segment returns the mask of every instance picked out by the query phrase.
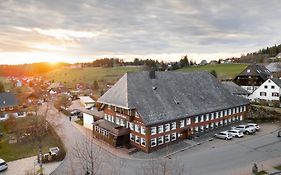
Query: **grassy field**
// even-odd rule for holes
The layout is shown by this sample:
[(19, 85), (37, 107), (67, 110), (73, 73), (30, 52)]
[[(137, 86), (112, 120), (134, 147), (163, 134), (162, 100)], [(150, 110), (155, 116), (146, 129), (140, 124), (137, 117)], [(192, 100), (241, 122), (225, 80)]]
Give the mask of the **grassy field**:
[(217, 74), (220, 79), (228, 79), (233, 78), (237, 75), (243, 70), (247, 67), (247, 64), (214, 64), (216, 65), (212, 65), (196, 66), (179, 69), (178, 71), (190, 72), (193, 71), (208, 71), (215, 70)]
[[(0, 132), (4, 132), (4, 136), (0, 139), (0, 158), (4, 159), (6, 161), (11, 161), (28, 157), (37, 155), (38, 153), (38, 145), (36, 141), (30, 139), (20, 143), (9, 144), (8, 142), (9, 140), (9, 136), (5, 130), (3, 126), (5, 124), (2, 122), (0, 122)], [(63, 144), (60, 139), (53, 130), (54, 129), (50, 129), (48, 134), (44, 137), (42, 144), (43, 148), (43, 153), (47, 153), (49, 148), (52, 147), (57, 146), (63, 150)], [(24, 125), (28, 123), (26, 120), (28, 120), (28, 117), (24, 118), (21, 118), (17, 119), (20, 124), (21, 122), (21, 125)]]
[(114, 84), (121, 76), (127, 72), (132, 72), (141, 70), (141, 68), (139, 67), (124, 67), (106, 68), (102, 68), (99, 67), (95, 68), (86, 68), (76, 69), (66, 68), (53, 71), (42, 76), (44, 76), (48, 78), (48, 79), (53, 80), (56, 82), (61, 82), (65, 84), (65, 85), (69, 87), (73, 87), (78, 83), (86, 83), (93, 84), (94, 80), (98, 81), (100, 87), (104, 87), (108, 84)]
[(5, 89), (11, 89), (12, 85), (12, 84), (8, 79), (4, 77), (0, 77), (0, 83), (1, 81), (4, 85)]

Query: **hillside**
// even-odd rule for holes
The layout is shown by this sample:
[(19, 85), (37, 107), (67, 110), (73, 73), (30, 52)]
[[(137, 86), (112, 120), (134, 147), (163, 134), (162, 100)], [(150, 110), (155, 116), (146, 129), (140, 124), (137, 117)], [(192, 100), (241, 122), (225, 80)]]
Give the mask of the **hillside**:
[(67, 87), (73, 87), (78, 83), (87, 83), (91, 85), (92, 85), (95, 80), (98, 81), (99, 86), (102, 88), (106, 88), (107, 83), (108, 84), (114, 84), (121, 76), (127, 72), (132, 72), (141, 70), (141, 67), (118, 67), (110, 68), (93, 67), (89, 67), (85, 68), (78, 68), (74, 69), (70, 68), (64, 68), (52, 71), (41, 76), (48, 78), (49, 80), (53, 80), (56, 82), (60, 82), (64, 83)]
[(208, 64), (209, 65), (199, 66), (194, 66), (178, 69), (177, 71), (189, 72), (194, 71), (208, 71), (215, 70), (217, 74), (219, 79), (229, 79), (233, 78), (237, 75), (244, 69), (247, 67), (247, 64), (216, 64), (212, 65)]

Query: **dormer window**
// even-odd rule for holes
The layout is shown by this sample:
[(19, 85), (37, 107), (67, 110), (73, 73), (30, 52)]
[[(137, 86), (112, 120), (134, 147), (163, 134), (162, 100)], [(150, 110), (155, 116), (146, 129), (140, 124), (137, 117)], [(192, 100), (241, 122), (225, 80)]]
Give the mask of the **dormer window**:
[(250, 73), (250, 69), (249, 70), (248, 68), (247, 73)]

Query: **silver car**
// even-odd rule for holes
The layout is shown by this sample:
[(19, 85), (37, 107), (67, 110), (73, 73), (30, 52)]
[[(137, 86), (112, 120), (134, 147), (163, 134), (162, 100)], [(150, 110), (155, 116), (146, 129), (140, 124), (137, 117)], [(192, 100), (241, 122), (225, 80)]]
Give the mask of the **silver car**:
[(260, 130), (260, 126), (258, 124), (252, 123), (248, 123), (247, 126), (251, 126), (255, 128), (257, 132), (258, 131)]
[(220, 132), (214, 135), (215, 138), (226, 139), (224, 140), (229, 140), (233, 138), (231, 134), (226, 131), (222, 131), (224, 132)]
[(241, 131), (246, 134), (254, 134), (256, 131), (255, 127), (251, 126), (244, 125), (240, 125), (236, 127), (235, 128), (233, 128)]
[(242, 131), (235, 129), (233, 129), (226, 132), (230, 133), (233, 137), (240, 138), (244, 136), (244, 135)]
[(7, 170), (8, 166), (6, 162), (2, 159), (0, 159), (0, 172), (6, 170)]

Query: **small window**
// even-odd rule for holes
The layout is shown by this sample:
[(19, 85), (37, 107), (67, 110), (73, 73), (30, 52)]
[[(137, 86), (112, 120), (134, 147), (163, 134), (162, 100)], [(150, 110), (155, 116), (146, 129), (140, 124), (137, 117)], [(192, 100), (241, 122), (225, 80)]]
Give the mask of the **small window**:
[(176, 122), (172, 122), (171, 125), (171, 130), (177, 129), (176, 128)]
[(141, 138), (141, 144), (142, 146), (146, 146), (146, 140), (143, 138)]
[(170, 124), (168, 123), (169, 124), (165, 124), (165, 132), (171, 131), (170, 130)]
[(272, 95), (274, 97), (279, 97), (279, 93), (273, 92)]
[(164, 139), (162, 135), (161, 137), (158, 137), (158, 145), (160, 145), (164, 143)]
[(180, 120), (180, 128), (183, 128), (185, 124), (185, 120)]
[(175, 141), (176, 139), (176, 133), (172, 133), (171, 136), (171, 141)]
[(140, 128), (139, 125), (136, 124), (135, 127), (135, 131), (139, 133), (140, 132)]
[(267, 93), (265, 92), (260, 92), (260, 96), (266, 96)]
[(190, 125), (191, 123), (191, 118), (187, 118), (186, 121), (186, 125)]
[(159, 125), (158, 128), (158, 133), (163, 133), (163, 125)]
[(275, 89), (275, 86), (271, 86), (271, 89)]
[(134, 123), (130, 123), (129, 126), (130, 124), (130, 130), (134, 130)]
[(141, 126), (141, 134), (145, 135), (145, 127)]
[(199, 120), (197, 115), (195, 118), (195, 123), (198, 123)]
[(170, 135), (165, 135), (165, 143), (166, 143), (170, 142)]
[(139, 144), (140, 142), (140, 137), (139, 136), (135, 136), (135, 142)]
[(151, 127), (151, 135), (155, 135), (156, 133), (156, 127)]
[(154, 139), (151, 139), (151, 147), (155, 147), (157, 145), (156, 142), (156, 138), (152, 138)]
[(134, 135), (130, 133), (130, 140), (132, 141), (136, 140), (135, 139)]
[(266, 85), (263, 87), (266, 89), (269, 87)]

